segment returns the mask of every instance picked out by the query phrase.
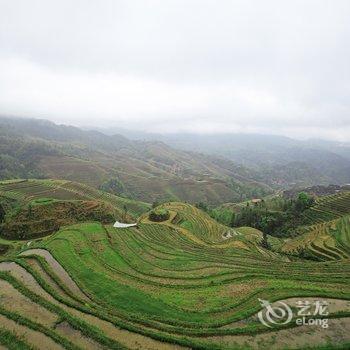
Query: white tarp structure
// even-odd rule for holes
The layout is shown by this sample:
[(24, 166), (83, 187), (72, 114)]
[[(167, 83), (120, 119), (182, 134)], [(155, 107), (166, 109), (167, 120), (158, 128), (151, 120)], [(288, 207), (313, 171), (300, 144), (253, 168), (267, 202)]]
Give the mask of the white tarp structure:
[(124, 228), (133, 227), (137, 226), (137, 223), (128, 224), (124, 223), (119, 223), (121, 222), (116, 221), (113, 226), (113, 227), (118, 228)]

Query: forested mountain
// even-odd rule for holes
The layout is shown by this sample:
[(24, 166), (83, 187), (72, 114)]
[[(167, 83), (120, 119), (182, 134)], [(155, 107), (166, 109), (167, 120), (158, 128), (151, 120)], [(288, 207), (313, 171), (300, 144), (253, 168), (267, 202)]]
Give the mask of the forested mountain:
[(291, 187), (295, 186), (302, 187), (306, 186), (336, 184), (342, 185), (350, 182), (350, 143), (346, 143), (316, 140), (301, 141), (282, 136), (270, 135), (240, 134), (207, 135), (189, 134), (161, 134), (131, 133), (135, 139), (158, 139), (177, 149), (199, 152), (223, 157), (248, 168), (256, 171), (258, 180), (275, 187)]
[(4, 118), (0, 119), (0, 178), (53, 178), (77, 181), (121, 195), (150, 202), (160, 200), (180, 200), (192, 202), (205, 202), (214, 204), (231, 201), (235, 201), (263, 195), (272, 191), (269, 186), (259, 182), (257, 173), (229, 160), (219, 157), (174, 149), (161, 141), (132, 141), (121, 135), (108, 136), (98, 131), (85, 131), (75, 127), (58, 125), (45, 120)]

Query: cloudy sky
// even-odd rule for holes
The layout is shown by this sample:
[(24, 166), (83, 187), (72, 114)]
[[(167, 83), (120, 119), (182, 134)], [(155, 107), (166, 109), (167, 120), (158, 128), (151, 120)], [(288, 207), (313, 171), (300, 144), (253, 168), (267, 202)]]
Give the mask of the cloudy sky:
[(53, 1), (47, 0), (0, 0), (0, 114), (5, 115), (46, 118), (60, 123), (108, 127), (113, 126), (160, 132), (176, 132), (181, 131), (207, 133), (238, 132), (252, 132), (282, 134), (300, 138), (315, 137), (350, 141), (350, 1), (344, 0), (126, 0)]

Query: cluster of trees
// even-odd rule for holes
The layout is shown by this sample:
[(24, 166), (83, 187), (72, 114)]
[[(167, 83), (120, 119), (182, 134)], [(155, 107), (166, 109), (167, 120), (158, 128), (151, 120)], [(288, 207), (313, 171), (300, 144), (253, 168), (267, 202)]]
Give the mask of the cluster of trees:
[(11, 135), (4, 134), (2, 129), (0, 127), (0, 179), (23, 178), (27, 178), (34, 177), (39, 178), (43, 177), (40, 171), (37, 167), (37, 160), (39, 156), (46, 155), (55, 155), (59, 153), (59, 150), (55, 148), (55, 146), (45, 142), (41, 142), (33, 140), (29, 140)]
[(156, 222), (161, 222), (169, 219), (170, 215), (169, 211), (165, 209), (155, 209), (150, 212), (149, 217), (150, 220)]
[(3, 222), (5, 218), (5, 214), (6, 214), (4, 209), (0, 203), (0, 223), (1, 223)]
[(257, 185), (253, 183), (251, 184), (239, 183), (233, 179), (232, 179), (229, 185), (236, 193), (236, 197), (231, 199), (234, 202), (247, 200), (251, 198), (260, 198), (265, 196), (271, 193), (271, 190), (266, 186), (267, 187), (257, 186)]
[(256, 228), (260, 230), (264, 233), (279, 237), (286, 237), (293, 236), (297, 227), (302, 224), (303, 218), (301, 214), (307, 209), (311, 207), (314, 202), (314, 198), (303, 192), (300, 192), (296, 198), (289, 200), (284, 200), (280, 210), (270, 210), (264, 201), (252, 205), (248, 203), (247, 206), (242, 208), (241, 211), (232, 217), (231, 226), (235, 227), (244, 226), (248, 226)]
[[(295, 198), (289, 199), (279, 197), (266, 201), (262, 200), (257, 203), (253, 203), (249, 202), (237, 212), (234, 212), (228, 208), (220, 208), (210, 209), (207, 204), (202, 202), (196, 203), (196, 207), (208, 213), (213, 218), (219, 222), (228, 226), (235, 227), (247, 226), (256, 228), (266, 234), (278, 237), (290, 237), (294, 235), (298, 226), (303, 225), (303, 218), (302, 213), (313, 205), (315, 199), (306, 193), (300, 192)], [(267, 246), (267, 240), (265, 236), (265, 242)], [(262, 244), (264, 245), (264, 239)]]
[(203, 202), (199, 202), (194, 205), (199, 209), (204, 211), (209, 214), (212, 218), (221, 223), (227, 226), (232, 226), (232, 222), (234, 221), (235, 214), (233, 213), (231, 209), (227, 209), (222, 207), (214, 208), (213, 209), (209, 208), (207, 204)]
[(113, 194), (121, 196), (124, 195), (125, 191), (125, 189), (124, 185), (118, 177), (114, 177), (112, 178), (111, 178), (100, 185), (99, 189)]

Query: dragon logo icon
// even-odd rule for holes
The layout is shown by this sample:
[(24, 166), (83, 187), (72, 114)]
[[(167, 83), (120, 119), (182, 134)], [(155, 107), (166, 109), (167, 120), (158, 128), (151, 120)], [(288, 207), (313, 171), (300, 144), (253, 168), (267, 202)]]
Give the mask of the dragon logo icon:
[(272, 306), (268, 300), (258, 299), (264, 309), (258, 313), (258, 317), (261, 323), (268, 327), (272, 328), (272, 325), (277, 324), (281, 325), (289, 323), (292, 319), (293, 313), (290, 307), (285, 303), (281, 301), (277, 301), (279, 305)]

